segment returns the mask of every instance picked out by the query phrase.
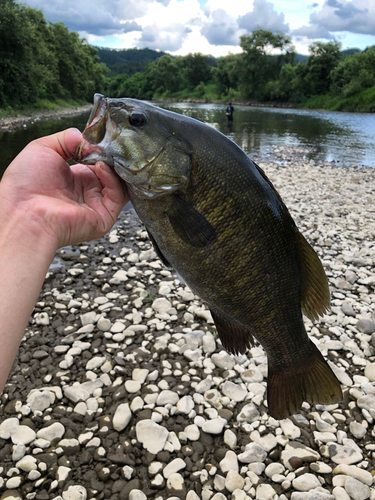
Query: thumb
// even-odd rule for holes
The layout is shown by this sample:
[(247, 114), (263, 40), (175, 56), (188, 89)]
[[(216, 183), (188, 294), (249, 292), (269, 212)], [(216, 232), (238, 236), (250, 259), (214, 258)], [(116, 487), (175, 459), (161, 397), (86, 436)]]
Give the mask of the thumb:
[(69, 129), (47, 136), (41, 138), (34, 141), (34, 145), (41, 146), (52, 150), (58, 153), (64, 160), (68, 160), (72, 158), (74, 154), (80, 143), (83, 140), (81, 132), (75, 128), (69, 128)]

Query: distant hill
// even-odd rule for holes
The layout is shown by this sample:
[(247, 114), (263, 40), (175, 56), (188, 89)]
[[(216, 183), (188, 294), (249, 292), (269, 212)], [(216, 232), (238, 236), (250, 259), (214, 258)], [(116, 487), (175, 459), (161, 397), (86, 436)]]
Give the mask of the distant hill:
[(114, 49), (99, 47), (97, 47), (100, 61), (106, 64), (110, 70), (109, 76), (114, 76), (121, 73), (131, 75), (135, 73), (144, 71), (146, 66), (149, 62), (153, 61), (166, 54), (164, 51), (158, 51), (146, 48), (142, 49), (135, 48), (127, 49)]
[(356, 48), (350, 48), (352, 49), (348, 49), (341, 51), (342, 55), (345, 56), (352, 55), (358, 52), (361, 52), (361, 50)]
[[(344, 57), (346, 56), (351, 55), (357, 52), (360, 52), (360, 49), (355, 48), (351, 48), (349, 49), (348, 49), (341, 51), (341, 53)], [(295, 61), (296, 63), (301, 62), (305, 62), (307, 61), (308, 55), (299, 54), (297, 53), (295, 57)]]
[(296, 63), (301, 62), (306, 62), (308, 56), (306, 55), (296, 53), (295, 57), (295, 61)]
[[(100, 61), (106, 64), (110, 70), (109, 76), (115, 76), (118, 74), (124, 74), (132, 75), (137, 72), (143, 72), (149, 62), (154, 61), (164, 55), (168, 55), (166, 52), (153, 50), (148, 48), (140, 49), (136, 48), (126, 49), (113, 49), (100, 47), (96, 47), (98, 50), (98, 54)], [(341, 51), (344, 57), (361, 51), (360, 49), (354, 48)], [(297, 53), (295, 57), (295, 62), (305, 62), (309, 56)], [(211, 66), (216, 66), (219, 59), (209, 55), (208, 64)]]

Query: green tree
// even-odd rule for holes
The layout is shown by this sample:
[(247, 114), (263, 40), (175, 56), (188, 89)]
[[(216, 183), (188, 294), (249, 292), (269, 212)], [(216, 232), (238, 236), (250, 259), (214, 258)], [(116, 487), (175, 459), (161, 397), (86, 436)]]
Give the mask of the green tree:
[(363, 52), (358, 52), (352, 55), (350, 55), (341, 60), (338, 64), (332, 71), (330, 75), (331, 81), (331, 85), (330, 89), (333, 94), (345, 97), (350, 97), (362, 91), (375, 85), (375, 47), (372, 47)]
[(108, 77), (105, 82), (105, 87), (104, 91), (107, 96), (112, 97), (121, 97), (120, 88), (121, 90), (122, 85), (124, 85), (126, 81), (129, 77), (127, 74), (119, 74), (113, 77)]
[(24, 105), (34, 103), (41, 98), (47, 98), (52, 100), (60, 97), (91, 100), (93, 93), (103, 90), (106, 66), (98, 63), (97, 49), (87, 44), (85, 40), (80, 40), (77, 33), (71, 32), (61, 23), (53, 24), (48, 23), (40, 10), (24, 6), (13, 0), (0, 0), (0, 107)]
[(149, 64), (146, 71), (148, 73), (151, 83), (151, 88), (156, 94), (171, 93), (178, 91), (182, 80), (180, 69), (176, 59), (168, 55), (165, 55), (150, 63)]
[(148, 99), (152, 98), (152, 93), (149, 76), (145, 73), (138, 72), (128, 77), (120, 88), (118, 97), (128, 97), (138, 99)]
[(310, 84), (308, 76), (308, 70), (306, 62), (299, 62), (295, 67), (295, 75), (294, 88), (298, 94), (301, 98), (300, 100), (302, 101), (307, 98), (310, 94)]
[(280, 71), (278, 80), (271, 81), (267, 83), (265, 91), (267, 95), (267, 100), (274, 101), (274, 100), (279, 101), (285, 102), (292, 101), (296, 102), (299, 100), (298, 95), (297, 86), (298, 88), (298, 80), (296, 72), (296, 67), (289, 63), (284, 65), (283, 65)]
[(337, 40), (325, 43), (321, 42), (315, 42), (309, 46), (310, 54), (306, 63), (306, 72), (304, 86), (304, 91), (307, 96), (318, 95), (323, 95), (328, 93), (332, 82), (331, 79), (331, 73), (337, 66), (342, 56), (340, 51), (341, 45)]
[(35, 98), (53, 98), (59, 96), (61, 92), (61, 87), (59, 79), (58, 65), (54, 48), (55, 41), (51, 25), (48, 25), (41, 11), (34, 9), (28, 9), (28, 16), (30, 24), (30, 29), (31, 39), (28, 40), (28, 52), (31, 52), (30, 57), (30, 64), (31, 68), (30, 79), (30, 88)]
[(13, 0), (0, 0), (0, 106), (23, 104), (36, 101), (39, 96), (56, 89), (58, 85), (58, 78), (57, 69), (51, 49), (51, 34), (41, 11), (20, 5)]
[(283, 64), (293, 62), (295, 57), (294, 48), (288, 35), (281, 33), (277, 33), (259, 28), (255, 30), (250, 34), (241, 36), (240, 45), (243, 51), (242, 58), (242, 70), (240, 88), (244, 96), (251, 98), (262, 100), (266, 94), (265, 89), (267, 82), (277, 79), (280, 71)]
[(209, 63), (209, 56), (198, 53), (189, 53), (188, 55), (181, 57), (178, 61), (185, 80), (188, 87), (194, 88), (202, 82), (207, 83), (211, 78), (211, 69)]
[(218, 63), (216, 68), (213, 68), (213, 75), (218, 87), (219, 94), (223, 93), (228, 94), (231, 89), (237, 90), (239, 83), (241, 74), (242, 62), (242, 58), (240, 54), (231, 54), (219, 58)]
[(58, 66), (60, 83), (64, 91), (64, 97), (72, 97), (78, 99), (90, 100), (95, 92), (101, 92), (104, 87), (104, 75), (107, 70), (106, 66), (102, 63), (98, 63), (97, 49), (87, 44), (86, 39), (81, 40), (76, 32), (70, 32), (63, 23), (59, 22), (52, 25), (53, 32), (55, 37), (55, 54)]

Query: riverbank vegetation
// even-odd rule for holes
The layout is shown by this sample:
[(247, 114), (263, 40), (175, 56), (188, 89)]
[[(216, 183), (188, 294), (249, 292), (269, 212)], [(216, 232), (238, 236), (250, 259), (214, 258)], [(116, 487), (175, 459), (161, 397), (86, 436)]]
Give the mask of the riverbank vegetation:
[(48, 23), (41, 11), (18, 3), (14, 0), (0, 0), (0, 116), (29, 108), (50, 109), (56, 106), (77, 105), (92, 101), (94, 92), (101, 92), (112, 97), (131, 97), (141, 99), (170, 99), (263, 104), (339, 110), (375, 112), (375, 46), (362, 51), (355, 49), (342, 51), (339, 41), (315, 42), (310, 45), (308, 57), (296, 54), (288, 34), (277, 33), (259, 28), (240, 38), (242, 52), (217, 58), (199, 53), (176, 56), (148, 49), (136, 49), (118, 50), (93, 47), (61, 23)]
[(94, 93), (104, 89), (105, 75), (108, 71), (107, 67), (99, 61), (96, 48), (92, 47), (75, 32), (70, 31), (63, 23), (48, 23), (40, 10), (16, 3), (15, 0), (0, 0), (0, 108), (6, 113), (15, 110), (34, 108), (50, 109), (54, 106), (73, 105), (90, 102)]

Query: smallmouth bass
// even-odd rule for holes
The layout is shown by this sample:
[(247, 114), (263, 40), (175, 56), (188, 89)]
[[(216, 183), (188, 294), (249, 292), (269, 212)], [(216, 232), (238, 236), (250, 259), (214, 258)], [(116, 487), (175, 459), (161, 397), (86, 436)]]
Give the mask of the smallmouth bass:
[(270, 414), (280, 420), (297, 412), (303, 402), (329, 404), (338, 402), (342, 397), (340, 384), (320, 352), (306, 334), (301, 311), (314, 321), (329, 308), (329, 291), (326, 277), (318, 256), (299, 231), (282, 200), (265, 173), (231, 140), (210, 126), (193, 119), (132, 99), (111, 99), (95, 94), (93, 110), (83, 133), (84, 138), (75, 155), (76, 162), (95, 164), (99, 159), (111, 166), (126, 183), (130, 199), (145, 227), (159, 257), (166, 266), (173, 268), (182, 276), (188, 285), (209, 307), (224, 348), (233, 354), (243, 353), (257, 339), (265, 350), (268, 360), (267, 400)]

